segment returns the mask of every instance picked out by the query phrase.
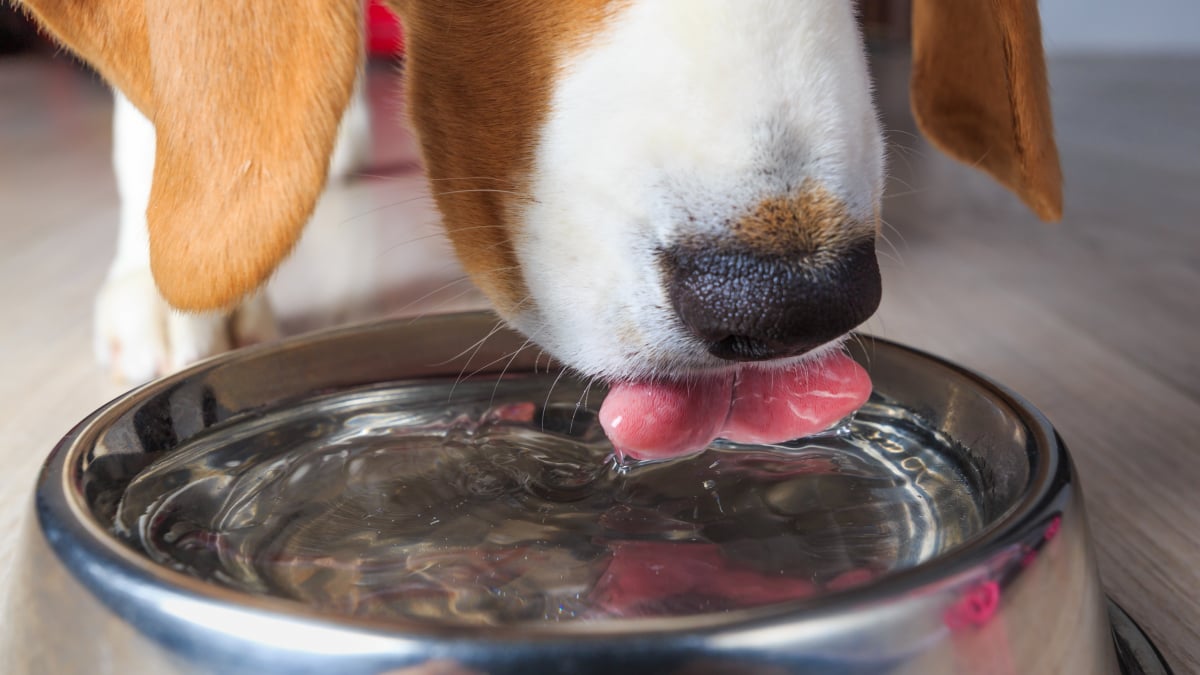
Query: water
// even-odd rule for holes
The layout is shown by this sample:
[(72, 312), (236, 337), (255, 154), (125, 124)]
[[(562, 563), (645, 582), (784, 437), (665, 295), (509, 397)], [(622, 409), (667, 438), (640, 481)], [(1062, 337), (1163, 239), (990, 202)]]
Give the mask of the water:
[(317, 398), (275, 413), (227, 423), (146, 468), (128, 486), (116, 514), (114, 532), (161, 564), (218, 584), (252, 593), (293, 599), (335, 614), (460, 624), (505, 624), (704, 614), (808, 598), (863, 584), (889, 571), (910, 567), (955, 545), (982, 527), (975, 492), (960, 467), (961, 448), (928, 429), (906, 410), (875, 399), (834, 432), (772, 448), (723, 444), (683, 460), (625, 466), (615, 462), (595, 415), (599, 398), (562, 382), (550, 394), (552, 377), (510, 377), (501, 384), (408, 383)]

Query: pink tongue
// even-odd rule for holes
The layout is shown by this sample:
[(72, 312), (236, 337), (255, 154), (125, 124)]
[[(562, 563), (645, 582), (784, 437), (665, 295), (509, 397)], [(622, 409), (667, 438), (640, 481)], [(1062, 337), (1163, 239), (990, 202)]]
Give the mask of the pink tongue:
[(617, 384), (611, 388), (600, 410), (600, 422), (619, 455), (640, 459), (663, 459), (701, 450), (719, 436), (739, 443), (776, 443), (809, 435), (828, 428), (862, 405), (870, 395), (872, 385), (866, 372), (854, 360), (837, 352), (818, 360), (786, 369), (759, 369), (744, 367), (735, 376), (731, 373), (686, 383), (640, 382)]

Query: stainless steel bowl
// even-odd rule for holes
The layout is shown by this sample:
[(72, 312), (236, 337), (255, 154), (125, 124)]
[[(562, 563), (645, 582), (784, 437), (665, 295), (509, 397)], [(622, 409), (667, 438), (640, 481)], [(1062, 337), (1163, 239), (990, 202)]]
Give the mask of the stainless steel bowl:
[(336, 673), (345, 675), (393, 673), (868, 673), (1165, 673), (1169, 670), (1133, 622), (1102, 596), (1075, 474), (1060, 438), (1038, 412), (1011, 392), (982, 377), (930, 356), (882, 340), (869, 341), (862, 356), (878, 392), (914, 410), (933, 428), (957, 441), (977, 485), (982, 526), (964, 542), (922, 563), (833, 594), (716, 614), (589, 623), (475, 626), (355, 617), (320, 611), (301, 603), (231, 590), (157, 564), (113, 535), (113, 498), (151, 458), (163, 457), (207, 429), (326, 394), (383, 382), (458, 378), (470, 353), (474, 363), (491, 363), (479, 376), (537, 370), (536, 352), (519, 352), (524, 338), (503, 330), (478, 343), (496, 324), (488, 314), (471, 314), (382, 323), (320, 334), (225, 355), (132, 392), (94, 413), (69, 433), (50, 456), (38, 481), (34, 517), (24, 533), (15, 583), (6, 608), (8, 673)]

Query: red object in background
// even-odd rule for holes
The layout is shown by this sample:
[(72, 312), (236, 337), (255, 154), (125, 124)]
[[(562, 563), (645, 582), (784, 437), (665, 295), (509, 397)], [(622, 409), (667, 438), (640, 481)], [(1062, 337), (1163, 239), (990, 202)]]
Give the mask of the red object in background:
[(367, 6), (366, 27), (367, 41), (367, 51), (369, 55), (388, 56), (396, 56), (403, 53), (404, 45), (402, 26), (398, 18), (378, 0), (370, 0)]

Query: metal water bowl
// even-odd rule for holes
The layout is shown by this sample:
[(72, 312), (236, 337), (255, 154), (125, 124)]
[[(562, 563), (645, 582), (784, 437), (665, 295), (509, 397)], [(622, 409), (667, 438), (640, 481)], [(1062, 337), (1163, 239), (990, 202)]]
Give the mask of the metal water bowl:
[(20, 657), (7, 673), (243, 673), (436, 674), (459, 673), (813, 673), (944, 673), (1081, 674), (1170, 672), (1142, 633), (1101, 591), (1077, 480), (1064, 445), (1046, 419), (1011, 391), (953, 364), (883, 340), (866, 341), (862, 357), (879, 395), (903, 405), (932, 429), (953, 441), (950, 460), (961, 466), (979, 525), (947, 550), (840, 590), (726, 611), (585, 621), (474, 625), (333, 611), (267, 592), (249, 593), (157, 562), (115, 531), (116, 503), (139, 473), (214, 429), (255, 423), (278, 411), (393, 382), (442, 383), (460, 378), (468, 364), (489, 364), (474, 376), (507, 382), (545, 368), (536, 351), (519, 352), (525, 338), (503, 330), (478, 343), (496, 324), (489, 314), (467, 314), (387, 322), (308, 336), (225, 355), (134, 391), (103, 407), (71, 431), (49, 457), (37, 484), (35, 513), (25, 532), (5, 619), (13, 628), (3, 652)]

